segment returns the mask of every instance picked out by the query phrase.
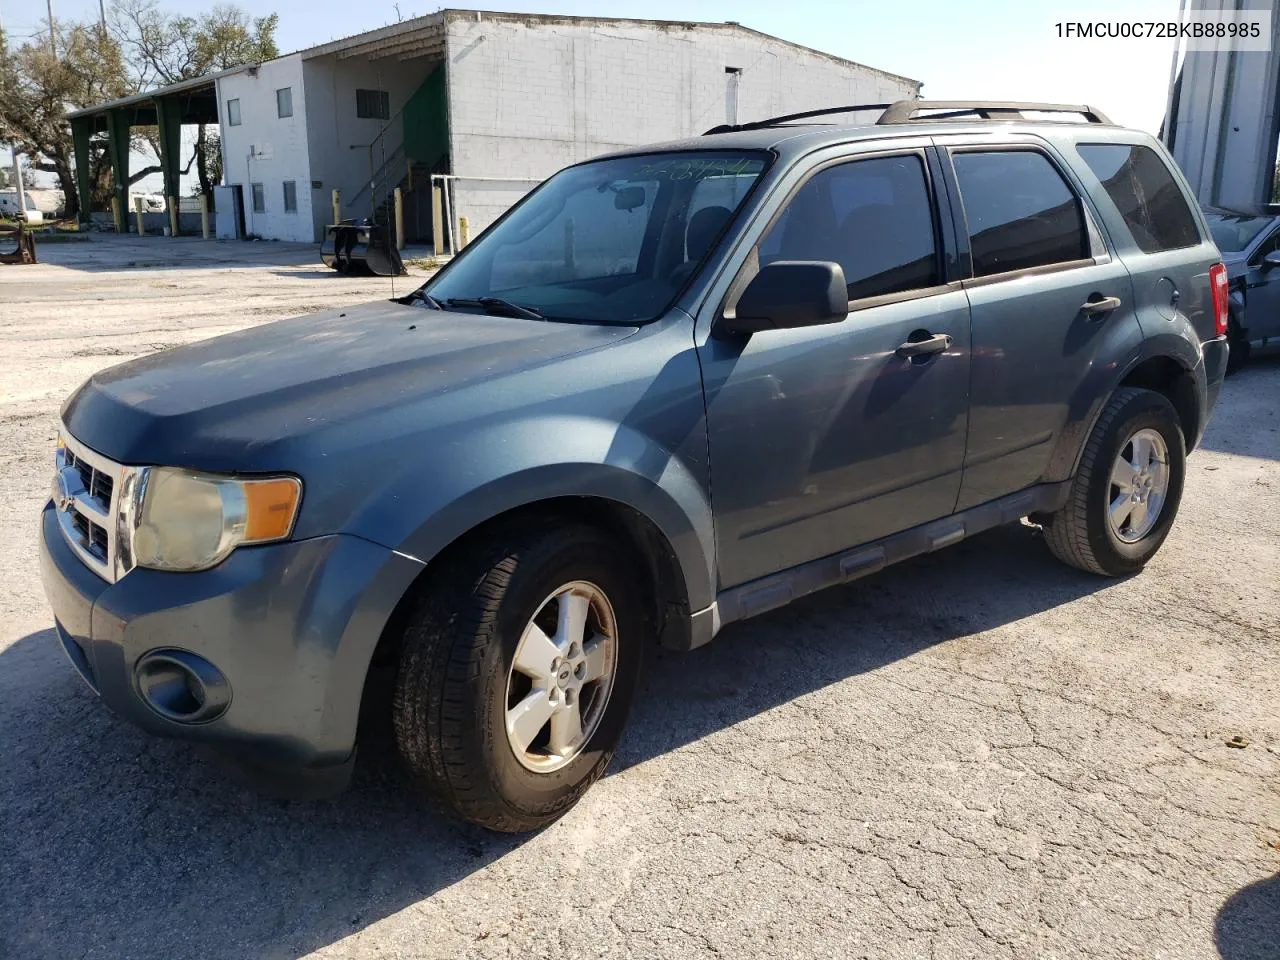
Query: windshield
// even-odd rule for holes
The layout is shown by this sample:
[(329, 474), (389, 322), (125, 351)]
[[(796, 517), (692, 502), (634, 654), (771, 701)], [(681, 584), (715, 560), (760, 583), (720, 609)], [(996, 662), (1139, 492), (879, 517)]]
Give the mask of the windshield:
[(1255, 216), (1215, 214), (1207, 214), (1206, 218), (1215, 243), (1222, 252), (1237, 252), (1245, 250), (1258, 234), (1271, 222), (1272, 218)]
[(436, 301), (451, 307), (524, 315), (533, 310), (550, 320), (629, 324), (653, 319), (665, 312), (701, 264), (767, 166), (768, 154), (737, 151), (686, 151), (606, 159), (567, 168), (549, 179), (490, 231), (484, 234), (423, 289)]

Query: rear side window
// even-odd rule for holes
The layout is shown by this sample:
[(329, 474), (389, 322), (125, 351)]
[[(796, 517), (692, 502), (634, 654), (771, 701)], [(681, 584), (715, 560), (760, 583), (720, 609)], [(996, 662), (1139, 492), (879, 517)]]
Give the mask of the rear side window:
[(819, 171), (800, 188), (759, 247), (761, 264), (781, 260), (835, 261), (843, 268), (850, 301), (936, 286), (940, 281), (931, 198), (921, 157), (913, 154), (853, 161)]
[(1122, 144), (1081, 144), (1076, 149), (1099, 180), (1123, 217), (1141, 251), (1148, 253), (1194, 246), (1201, 241), (1193, 214), (1169, 169), (1156, 152), (1145, 146)]
[(1079, 200), (1047, 157), (1037, 151), (957, 152), (952, 157), (968, 227), (974, 276), (983, 276), (1086, 259), (1091, 255)]

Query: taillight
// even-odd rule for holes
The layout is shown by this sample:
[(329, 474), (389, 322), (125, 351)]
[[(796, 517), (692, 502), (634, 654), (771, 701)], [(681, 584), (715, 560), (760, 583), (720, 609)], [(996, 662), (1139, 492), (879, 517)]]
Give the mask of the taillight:
[(1227, 270), (1224, 264), (1218, 263), (1209, 268), (1209, 276), (1211, 285), (1214, 316), (1215, 332), (1217, 336), (1226, 336), (1228, 328), (1228, 314), (1229, 310), (1228, 283)]

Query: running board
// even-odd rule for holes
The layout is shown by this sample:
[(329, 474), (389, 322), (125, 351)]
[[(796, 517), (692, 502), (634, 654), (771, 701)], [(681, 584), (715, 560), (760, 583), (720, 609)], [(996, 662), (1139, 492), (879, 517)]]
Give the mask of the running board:
[(1069, 493), (1069, 481), (1036, 486), (850, 550), (809, 562), (719, 593), (714, 604), (715, 628), (778, 608), (808, 594), (869, 575), (898, 562), (952, 545), (975, 534), (1006, 524), (1013, 523), (1030, 514), (1054, 512), (1063, 506)]

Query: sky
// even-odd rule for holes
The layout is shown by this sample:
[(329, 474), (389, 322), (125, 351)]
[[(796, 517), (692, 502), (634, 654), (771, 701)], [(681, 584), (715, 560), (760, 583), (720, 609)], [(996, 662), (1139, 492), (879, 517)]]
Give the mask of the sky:
[[(1034, 0), (885, 0), (643, 0), (493, 0), (489, 3), (450, 3), (458, 8), (716, 22), (727, 20), (860, 63), (924, 82), (922, 94), (929, 99), (1033, 100), (1092, 104), (1117, 122), (1156, 133), (1165, 110), (1172, 54), (1172, 40), (1088, 40), (1059, 38), (1055, 24), (1069, 20), (1177, 20), (1179, 0), (1075, 0), (1047, 5)], [(259, 0), (238, 3), (256, 15), (271, 11), (279, 13), (278, 46), (286, 53), (397, 21), (397, 4), (386, 0)], [(45, 16), (45, 0), (0, 0), (0, 16), (12, 43), (39, 31)], [(54, 16), (85, 19), (98, 16), (98, 0), (54, 0)], [(405, 19), (433, 12), (440, 7), (399, 0), (399, 14)], [(213, 4), (160, 0), (165, 9), (192, 15)]]

